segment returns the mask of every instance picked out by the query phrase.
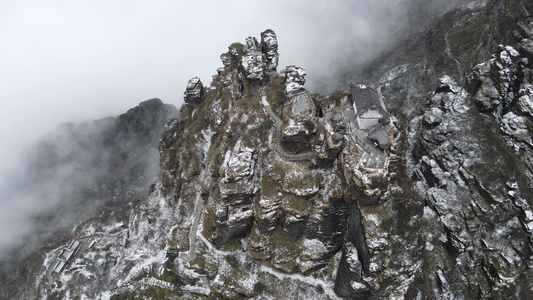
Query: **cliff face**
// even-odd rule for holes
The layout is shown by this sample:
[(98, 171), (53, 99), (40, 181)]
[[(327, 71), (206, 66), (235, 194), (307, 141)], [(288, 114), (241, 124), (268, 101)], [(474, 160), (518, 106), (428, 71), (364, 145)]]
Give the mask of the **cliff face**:
[(197, 77), (189, 81), (179, 119), (170, 120), (160, 140), (160, 179), (147, 200), (134, 206), (128, 223), (89, 221), (79, 226), (75, 238), (84, 245), (62, 271), (57, 257), (62, 248), (47, 252), (38, 292), (51, 298), (78, 295), (119, 299), (131, 297), (176, 298), (183, 296), (278, 298), (435, 299), (468, 298), (528, 298), (532, 285), (531, 265), (533, 218), (531, 189), (533, 178), (531, 150), (532, 111), (533, 7), (526, 1), (475, 2), (447, 14), (426, 34), (398, 47), (367, 67), (342, 76), (360, 83), (325, 97), (310, 94), (304, 86), (306, 73), (301, 67), (289, 66), (277, 73), (278, 52), (275, 32), (268, 30), (261, 34), (261, 42), (254, 38), (230, 45), (210, 86), (203, 85)]

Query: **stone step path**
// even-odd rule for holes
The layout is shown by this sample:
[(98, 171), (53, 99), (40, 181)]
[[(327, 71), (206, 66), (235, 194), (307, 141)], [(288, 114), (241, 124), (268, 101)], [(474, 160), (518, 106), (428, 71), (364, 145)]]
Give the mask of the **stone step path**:
[(139, 283), (142, 284), (153, 286), (156, 286), (165, 289), (173, 290), (177, 290), (177, 286), (173, 284), (166, 281), (165, 281), (152, 277), (145, 278), (147, 277), (140, 279)]
[(202, 213), (203, 212), (204, 202), (200, 194), (200, 191), (197, 191), (197, 200), (196, 202), (197, 204), (194, 212), (193, 223), (190, 230), (189, 239), (190, 245), (188, 255), (188, 261), (192, 260), (194, 258), (196, 249), (196, 239), (198, 228), (199, 221)]
[(139, 283), (140, 284), (159, 287), (160, 288), (171, 290), (178, 290), (178, 289), (189, 292), (208, 296), (211, 294), (211, 290), (207, 288), (189, 285), (186, 285), (178, 287), (178, 286), (169, 282), (165, 281), (152, 277), (145, 277), (140, 280)]

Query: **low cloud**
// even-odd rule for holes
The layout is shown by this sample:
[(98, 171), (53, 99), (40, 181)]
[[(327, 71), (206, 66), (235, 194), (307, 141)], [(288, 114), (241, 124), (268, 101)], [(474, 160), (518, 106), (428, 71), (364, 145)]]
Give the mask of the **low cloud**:
[[(199, 76), (205, 84), (209, 83), (216, 69), (221, 66), (219, 55), (227, 51), (227, 46), (234, 42), (243, 42), (247, 36), (259, 37), (260, 32), (268, 28), (273, 29), (278, 35), (280, 59), (278, 70), (293, 64), (302, 66), (308, 73), (307, 87), (314, 92), (321, 92), (335, 86), (336, 71), (347, 66), (356, 67), (372, 58), (395, 42), (395, 36), (421, 24), (420, 16), (444, 13), (448, 8), (466, 1), (387, 0), (273, 1), (139, 1), (7, 1), (0, 12), (0, 62), (0, 98), (2, 102), (0, 113), (0, 175), (4, 178), (27, 178), (25, 161), (14, 160), (22, 149), (62, 122), (89, 120), (122, 113), (146, 99), (157, 97), (168, 103), (180, 106), (188, 78)], [(18, 186), (5, 179), (0, 186), (2, 197), (0, 213), (0, 245), (11, 245), (20, 242), (22, 234), (34, 230), (28, 220), (58, 205), (65, 194), (57, 195), (57, 190), (84, 184), (83, 180), (70, 185), (59, 184), (69, 178), (77, 166), (73, 165), (49, 175), (50, 187), (34, 185), (42, 189), (27, 193), (24, 186)]]

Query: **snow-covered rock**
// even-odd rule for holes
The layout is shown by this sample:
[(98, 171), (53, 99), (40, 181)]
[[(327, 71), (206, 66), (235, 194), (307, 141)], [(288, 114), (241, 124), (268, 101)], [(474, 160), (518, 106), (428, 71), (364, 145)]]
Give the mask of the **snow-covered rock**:
[(203, 85), (201, 81), (198, 77), (192, 77), (188, 82), (186, 89), (184, 93), (184, 101), (187, 103), (197, 103), (200, 101), (203, 94)]
[(285, 70), (284, 69), (284, 73), (286, 80), (286, 89), (285, 91), (287, 99), (299, 93), (306, 91), (303, 85), (305, 84), (306, 80), (305, 78), (306, 74), (305, 70), (299, 66), (291, 65), (292, 66), (287, 66)]

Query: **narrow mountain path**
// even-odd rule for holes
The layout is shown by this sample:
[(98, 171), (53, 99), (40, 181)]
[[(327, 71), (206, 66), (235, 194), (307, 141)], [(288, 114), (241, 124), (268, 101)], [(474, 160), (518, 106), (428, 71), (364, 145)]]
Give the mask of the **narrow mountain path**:
[(453, 28), (448, 31), (447, 31), (444, 37), (446, 46), (445, 52), (450, 59), (454, 60), (457, 66), (457, 70), (459, 75), (459, 82), (463, 83), (463, 69), (461, 63), (455, 58), (451, 52), (450, 44), (448, 38), (448, 36), (449, 32), (454, 28), (452, 27)]
[(190, 245), (188, 255), (188, 260), (190, 261), (194, 258), (196, 249), (196, 240), (198, 228), (199, 221), (202, 213), (204, 205), (203, 200), (200, 195), (198, 192), (198, 195), (197, 204), (193, 217), (193, 224), (192, 224), (190, 233), (189, 238)]
[[(193, 222), (190, 230), (189, 237), (189, 250), (187, 255), (187, 259), (189, 262), (193, 260), (195, 256), (196, 248), (196, 243), (198, 232), (198, 226), (203, 213), (204, 205), (204, 200), (201, 195), (201, 188), (197, 185), (196, 193), (196, 197), (195, 201), (196, 205), (192, 218), (193, 218)], [(212, 133), (209, 131), (204, 131), (203, 136), (204, 145), (203, 147), (204, 155), (206, 158), (209, 149), (211, 145), (211, 139)], [(204, 178), (206, 172), (204, 167), (200, 173), (199, 178)]]

